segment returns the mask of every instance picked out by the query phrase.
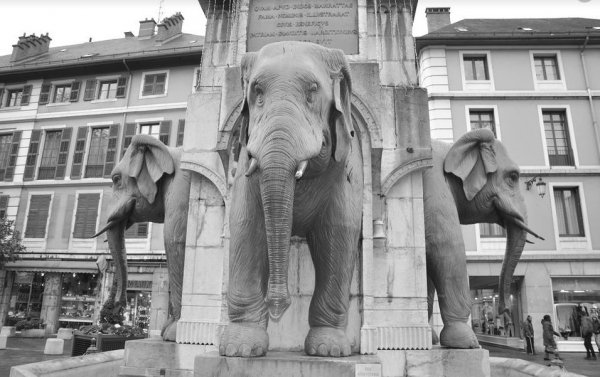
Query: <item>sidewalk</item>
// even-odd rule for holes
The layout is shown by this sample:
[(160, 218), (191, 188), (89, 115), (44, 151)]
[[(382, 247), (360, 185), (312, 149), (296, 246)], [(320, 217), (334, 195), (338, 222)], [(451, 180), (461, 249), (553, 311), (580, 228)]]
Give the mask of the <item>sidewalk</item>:
[[(560, 356), (564, 363), (564, 367), (568, 372), (575, 373), (590, 377), (595, 377), (600, 376), (600, 360), (585, 360), (586, 353), (561, 353)], [(517, 358), (543, 365), (547, 365), (548, 362), (544, 360), (544, 353), (539, 353), (536, 355), (529, 355), (524, 351), (491, 346), (487, 345), (482, 345), (483, 348), (488, 350), (491, 357)]]
[[(63, 355), (61, 356), (43, 354), (45, 343), (45, 339), (35, 338), (26, 338), (12, 337), (8, 339), (7, 349), (0, 351), (0, 377), (9, 377), (11, 366), (32, 363), (66, 357), (70, 357), (72, 340), (66, 340)], [(600, 361), (585, 360), (585, 353), (562, 353), (561, 356), (567, 371), (584, 375), (590, 377), (600, 376)], [(535, 356), (528, 355), (523, 351), (508, 349), (486, 345), (483, 347), (489, 351), (491, 357), (497, 357), (518, 358), (543, 365), (547, 365), (543, 353)]]

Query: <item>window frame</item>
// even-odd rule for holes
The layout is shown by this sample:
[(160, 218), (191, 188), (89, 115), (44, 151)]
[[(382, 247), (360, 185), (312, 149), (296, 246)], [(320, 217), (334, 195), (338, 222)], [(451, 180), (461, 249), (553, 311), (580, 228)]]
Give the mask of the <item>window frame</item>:
[[(53, 84), (51, 90), (51, 99), (50, 103), (53, 104), (66, 104), (71, 103), (70, 98), (71, 96), (72, 82), (68, 82), (70, 83), (63, 83)], [(66, 95), (66, 100), (58, 101), (56, 101), (57, 91), (60, 88), (69, 88), (67, 97)], [(63, 91), (63, 100), (65, 97), (65, 95)]]
[[(550, 198), (553, 224), (553, 228), (555, 239), (556, 249), (560, 251), (565, 250), (580, 250), (584, 249), (588, 251), (592, 251), (589, 221), (583, 182), (549, 182), (548, 185), (549, 190), (548, 191)], [(554, 191), (556, 187), (561, 188), (577, 188), (579, 196), (580, 207), (582, 220), (582, 225), (584, 236), (580, 237), (566, 236), (560, 236), (558, 225), (558, 217), (557, 209), (554, 197)]]
[[(169, 70), (161, 70), (157, 71), (153, 71), (143, 72), (142, 77), (140, 84), (139, 95), (138, 99), (144, 99), (155, 98), (166, 97), (168, 94), (168, 88), (170, 72)], [(153, 75), (158, 75), (161, 74), (165, 74), (165, 85), (164, 92), (161, 94), (143, 95), (143, 90), (145, 85), (146, 77)]]
[[(571, 113), (570, 105), (564, 104), (558, 104), (554, 105), (538, 105), (538, 118), (544, 156), (544, 161), (546, 169), (572, 169), (579, 168), (580, 164), (578, 156), (578, 152)], [(573, 156), (574, 165), (551, 165), (548, 151), (548, 147), (545, 133), (544, 114), (545, 111), (564, 111), (565, 113), (566, 127), (569, 138), (568, 140), (571, 148), (571, 152)]]
[[(50, 220), (52, 215), (52, 210), (54, 198), (54, 191), (37, 191), (35, 192), (29, 192), (28, 195), (27, 205), (23, 225), (22, 233), (22, 238), (24, 242), (40, 242), (40, 240), (46, 241), (48, 237), (48, 233)], [(45, 232), (43, 238), (34, 238), (26, 237), (28, 221), (29, 220), (30, 212), (31, 200), (32, 196), (42, 196), (45, 195), (50, 195), (50, 199), (47, 219), (46, 220)]]
[[(83, 158), (83, 165), (81, 179), (104, 179), (104, 168), (106, 164), (106, 155), (108, 152), (108, 145), (110, 137), (110, 127), (115, 123), (111, 122), (110, 123), (94, 124), (87, 124), (88, 130), (85, 152)], [(98, 177), (87, 177), (87, 170), (89, 163), (89, 158), (91, 154), (92, 138), (94, 129), (108, 129), (108, 135), (106, 149), (104, 155), (102, 167), (102, 174)], [(99, 166), (98, 164), (93, 166)]]
[[(494, 77), (492, 64), (491, 53), (489, 50), (461, 50), (459, 53), (459, 58), (461, 70), (462, 87), (464, 91), (482, 91), (487, 92), (496, 90), (495, 89), (493, 77)], [(467, 67), (465, 63), (465, 57), (479, 57), (485, 57), (488, 78), (485, 80), (473, 80), (467, 79)]]
[[(17, 108), (21, 106), (22, 98), (24, 91), (24, 87), (18, 87), (16, 88), (6, 88), (5, 91), (5, 97), (3, 100), (4, 103), (2, 105), (3, 108)], [(14, 105), (9, 105), (10, 95), (12, 91), (12, 93), (16, 92), (20, 92), (20, 96), (18, 96), (18, 104), (15, 103)]]
[(494, 104), (495, 105), (465, 105), (465, 117), (467, 133), (472, 130), (470, 118), (471, 111), (490, 111), (493, 113), (496, 139), (501, 140), (501, 132), (500, 121), (499, 116), (498, 105)]
[(36, 162), (36, 166), (34, 178), (36, 180), (42, 180), (46, 181), (51, 180), (55, 180), (55, 178), (46, 178), (40, 179), (40, 170), (42, 167), (43, 156), (46, 149), (47, 136), (49, 132), (60, 132), (60, 136), (58, 139), (58, 146), (56, 156), (56, 161), (54, 173), (53, 175), (56, 176), (56, 168), (58, 165), (58, 161), (60, 157), (60, 151), (62, 136), (62, 132), (64, 132), (64, 128), (58, 128), (54, 127), (50, 129), (44, 129), (42, 135), (40, 139), (38, 157)]
[[(112, 79), (98, 80), (98, 87), (97, 91), (96, 96), (95, 95), (97, 101), (105, 101), (116, 100), (117, 89), (118, 85), (118, 78), (114, 79)], [(105, 98), (101, 98), (102, 90), (103, 85), (109, 85), (109, 89), (107, 92), (107, 97)], [(114, 84), (114, 92), (112, 97), (108, 96), (111, 92), (110, 87), (113, 86)]]
[[(530, 60), (530, 67), (535, 91), (562, 91), (566, 90), (565, 73), (560, 50), (529, 50)], [(538, 80), (535, 65), (535, 58), (538, 56), (552, 56), (556, 57), (558, 74), (560, 78), (559, 80)]]

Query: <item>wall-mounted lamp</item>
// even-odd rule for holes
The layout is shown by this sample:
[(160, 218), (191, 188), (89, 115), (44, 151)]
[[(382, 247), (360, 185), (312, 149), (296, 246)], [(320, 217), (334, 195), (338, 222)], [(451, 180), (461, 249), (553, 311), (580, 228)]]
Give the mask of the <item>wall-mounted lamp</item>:
[(386, 237), (385, 231), (384, 228), (384, 224), (383, 220), (379, 219), (381, 220), (374, 220), (373, 223), (373, 239), (385, 239)]
[[(543, 181), (541, 177), (537, 177), (535, 176), (525, 182), (526, 188), (529, 191), (535, 182), (536, 189), (538, 193), (538, 195), (542, 198), (545, 196), (546, 192), (546, 182)], [(536, 179), (538, 180), (536, 183)]]

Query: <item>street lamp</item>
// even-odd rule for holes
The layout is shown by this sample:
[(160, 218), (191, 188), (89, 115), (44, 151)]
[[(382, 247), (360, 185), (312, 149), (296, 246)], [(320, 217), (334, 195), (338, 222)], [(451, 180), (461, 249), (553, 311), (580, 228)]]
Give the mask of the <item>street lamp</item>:
[[(541, 177), (538, 177), (534, 176), (529, 180), (525, 182), (526, 188), (528, 190), (530, 190), (534, 183), (535, 183), (536, 189), (539, 196), (542, 198), (545, 196), (546, 192), (546, 182), (543, 181)], [(538, 181), (536, 183), (536, 179), (537, 177)]]

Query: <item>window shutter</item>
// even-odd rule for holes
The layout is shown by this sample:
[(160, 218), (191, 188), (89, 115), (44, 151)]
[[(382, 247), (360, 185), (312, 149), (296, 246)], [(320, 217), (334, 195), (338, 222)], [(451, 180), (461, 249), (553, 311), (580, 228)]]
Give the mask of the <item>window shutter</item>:
[(73, 238), (89, 238), (95, 234), (98, 212), (98, 206), (100, 198), (100, 193), (81, 193), (78, 195), (77, 208), (75, 216), (75, 221), (73, 233)]
[(120, 124), (115, 124), (110, 126), (108, 144), (106, 153), (106, 157), (104, 167), (104, 172), (103, 176), (106, 178), (110, 178), (113, 169), (115, 165), (117, 154), (116, 156), (117, 148), (117, 143), (119, 132)]
[(20, 106), (24, 106), (29, 105), (32, 89), (32, 85), (25, 85), (23, 88), (23, 89)]
[(124, 132), (123, 137), (123, 141), (121, 151), (122, 149), (121, 158), (122, 158), (131, 142), (132, 137), (136, 134), (136, 123), (126, 123)]
[(172, 122), (170, 120), (168, 121), (161, 121), (160, 125), (159, 136), (159, 140), (163, 142), (164, 144), (168, 146), (169, 144), (171, 125)]
[(124, 98), (126, 95), (127, 81), (128, 81), (127, 77), (119, 77), (117, 85), (116, 98)]
[(0, 195), (0, 219), (2, 219), (6, 218), (7, 211), (9, 198), (9, 195)]
[(84, 126), (78, 128), (77, 133), (76, 143), (74, 152), (71, 173), (70, 175), (71, 179), (80, 179), (82, 175), (83, 161), (84, 157), (88, 131), (89, 127)]
[(134, 223), (130, 228), (125, 231), (125, 238), (147, 238), (148, 234), (148, 222), (145, 222), (141, 223)]
[(2, 104), (2, 100), (4, 92), (4, 89), (0, 88), (0, 107), (1, 107), (5, 106)]
[(84, 96), (83, 100), (85, 101), (89, 101), (94, 99), (96, 86), (96, 81), (95, 79), (91, 79), (86, 81)]
[(176, 146), (178, 147), (183, 145), (184, 132), (185, 128), (185, 119), (179, 119), (177, 134)]
[(7, 166), (5, 175), (4, 180), (9, 182), (13, 180), (17, 157), (18, 157), (19, 150), (22, 132), (23, 131), (17, 131), (13, 133), (12, 138), (11, 148), (9, 156), (8, 166)]
[(38, 104), (43, 105), (48, 104), (50, 95), (51, 88), (51, 84), (42, 84), (39, 100)]
[(24, 177), (22, 178), (26, 181), (34, 180), (35, 169), (39, 148), (40, 139), (42, 130), (32, 130), (29, 148), (25, 166)]
[(24, 238), (45, 238), (46, 227), (51, 199), (51, 195), (31, 195), (30, 204), (25, 234)]
[(62, 134), (60, 146), (57, 166), (55, 172), (55, 179), (64, 179), (65, 175), (68, 156), (72, 132), (72, 127), (68, 127), (70, 128), (65, 128), (62, 132)]
[(81, 83), (80, 81), (76, 81), (71, 84), (70, 102), (77, 102), (79, 98)]

